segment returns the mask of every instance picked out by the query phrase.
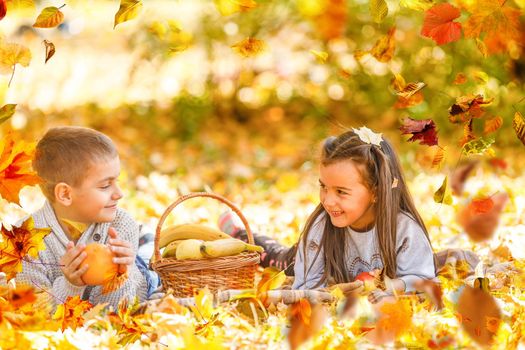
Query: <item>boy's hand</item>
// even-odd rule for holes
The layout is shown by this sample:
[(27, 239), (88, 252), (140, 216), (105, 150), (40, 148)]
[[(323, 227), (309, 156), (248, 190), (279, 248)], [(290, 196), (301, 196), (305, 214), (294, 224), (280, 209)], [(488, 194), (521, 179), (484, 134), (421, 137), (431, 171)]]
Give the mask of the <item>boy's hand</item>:
[(83, 286), (86, 284), (82, 281), (81, 276), (89, 269), (87, 264), (80, 268), (80, 264), (83, 262), (87, 255), (84, 251), (85, 245), (81, 244), (76, 245), (70, 241), (66, 247), (66, 252), (60, 260), (61, 269), (64, 274), (66, 278), (72, 285), (79, 286)]
[(110, 237), (109, 242), (109, 246), (111, 250), (116, 256), (113, 260), (115, 263), (119, 265), (119, 273), (126, 273), (128, 266), (134, 264), (135, 259), (135, 255), (132, 249), (131, 243), (117, 238), (117, 231), (113, 227), (109, 227), (108, 233)]

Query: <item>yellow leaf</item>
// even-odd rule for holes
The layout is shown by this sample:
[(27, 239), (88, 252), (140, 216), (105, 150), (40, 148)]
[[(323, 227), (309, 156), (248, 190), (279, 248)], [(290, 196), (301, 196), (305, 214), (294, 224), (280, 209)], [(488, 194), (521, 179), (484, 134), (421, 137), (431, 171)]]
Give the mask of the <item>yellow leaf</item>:
[(371, 55), (375, 57), (378, 61), (383, 62), (387, 62), (391, 60), (393, 56), (395, 48), (395, 41), (393, 37), (395, 33), (396, 28), (395, 26), (390, 29), (388, 33), (377, 41), (374, 46), (370, 51)]
[(114, 24), (114, 28), (119, 24), (133, 19), (137, 17), (143, 6), (142, 1), (140, 0), (121, 0), (119, 10), (115, 15)]
[(401, 89), (396, 92), (397, 95), (407, 99), (411, 97), (427, 85), (423, 82), (414, 82), (408, 84)]
[(409, 8), (418, 11), (425, 11), (429, 9), (429, 8), (433, 6), (434, 2), (433, 0), (401, 0), (399, 4), (403, 7)]
[(248, 57), (255, 56), (262, 52), (265, 47), (264, 41), (249, 37), (233, 45), (232, 49), (239, 54), (244, 57)]
[(319, 63), (326, 63), (328, 57), (328, 53), (324, 51), (310, 50), (310, 54), (311, 52), (316, 58)]
[(488, 74), (482, 71), (478, 71), (473, 74), (473, 78), (478, 82), (482, 84), (486, 84), (488, 82), (489, 78)]
[(53, 6), (44, 8), (37, 18), (33, 26), (37, 28), (52, 28), (57, 26), (63, 22), (64, 16), (60, 9), (56, 7)]
[(476, 44), (479, 51), (485, 59), (486, 58), (488, 57), (488, 51), (486, 46), (484, 42), (477, 38), (476, 39)]
[(253, 0), (213, 0), (220, 13), (224, 16), (228, 16), (235, 13), (240, 12), (246, 12), (256, 7), (257, 7), (257, 3)]
[(374, 22), (379, 23), (381, 23), (388, 13), (388, 8), (387, 4), (385, 0), (370, 0), (369, 5), (369, 9)]
[(208, 322), (211, 318), (215, 312), (213, 306), (213, 296), (207, 287), (198, 291), (194, 297), (195, 301), (195, 305), (190, 307), (194, 314), (197, 319), (201, 322)]
[(0, 43), (0, 70), (2, 73), (11, 72), (16, 64), (26, 67), (30, 64), (31, 58), (31, 53), (29, 49), (24, 46), (14, 43)]
[(281, 271), (274, 267), (268, 267), (263, 270), (261, 278), (257, 286), (257, 294), (265, 293), (270, 290), (277, 289), (285, 282), (286, 278), (284, 271), (285, 270)]
[(1, 124), (9, 119), (15, 112), (16, 106), (18, 105), (14, 104), (7, 104), (0, 108), (0, 124)]
[(515, 131), (518, 138), (525, 146), (525, 120), (522, 114), (518, 111), (517, 111), (514, 116), (513, 121), (513, 127)]
[(449, 205), (453, 204), (452, 203), (451, 189), (448, 187), (448, 176), (446, 176), (443, 181), (442, 185), (441, 186), (434, 194), (434, 201), (437, 203), (441, 203)]
[(47, 40), (44, 40), (43, 42), (45, 46), (46, 53), (45, 64), (55, 53), (55, 45), (51, 42)]

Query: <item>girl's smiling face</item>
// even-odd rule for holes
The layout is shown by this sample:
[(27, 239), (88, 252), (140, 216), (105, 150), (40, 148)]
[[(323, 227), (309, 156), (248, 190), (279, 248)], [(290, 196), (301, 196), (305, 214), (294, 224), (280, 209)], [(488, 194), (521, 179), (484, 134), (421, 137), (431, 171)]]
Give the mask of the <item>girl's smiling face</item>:
[(337, 162), (320, 166), (320, 200), (324, 208), (327, 212), (333, 225), (337, 227), (345, 227), (349, 226), (356, 231), (365, 231), (371, 229), (375, 221), (375, 210), (374, 205), (375, 197), (372, 191), (366, 186), (357, 163), (351, 160), (342, 160)]

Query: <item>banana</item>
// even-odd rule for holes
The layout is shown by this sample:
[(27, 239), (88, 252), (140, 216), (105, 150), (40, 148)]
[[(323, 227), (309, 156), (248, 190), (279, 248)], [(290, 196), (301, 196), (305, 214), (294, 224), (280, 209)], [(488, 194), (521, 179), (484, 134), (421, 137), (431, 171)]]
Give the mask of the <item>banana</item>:
[(176, 259), (180, 260), (191, 259), (200, 259), (204, 258), (201, 252), (201, 247), (204, 241), (196, 239), (188, 239), (181, 241), (178, 245), (176, 249)]
[(163, 249), (162, 256), (163, 258), (172, 257), (176, 257), (176, 252), (177, 246), (184, 240), (175, 240), (171, 242)]
[(210, 241), (220, 239), (232, 238), (229, 235), (218, 230), (204, 225), (198, 224), (183, 224), (181, 225), (176, 225), (170, 226), (161, 231), (159, 241), (159, 248), (162, 248), (166, 246), (171, 242), (176, 240), (193, 239), (198, 239), (206, 241)]
[(240, 253), (244, 251), (251, 251), (262, 252), (263, 248), (259, 246), (248, 244), (238, 239), (234, 239), (230, 237), (231, 238), (225, 239), (221, 239), (207, 242), (203, 242), (200, 249), (203, 256), (208, 257), (219, 257), (235, 255)]

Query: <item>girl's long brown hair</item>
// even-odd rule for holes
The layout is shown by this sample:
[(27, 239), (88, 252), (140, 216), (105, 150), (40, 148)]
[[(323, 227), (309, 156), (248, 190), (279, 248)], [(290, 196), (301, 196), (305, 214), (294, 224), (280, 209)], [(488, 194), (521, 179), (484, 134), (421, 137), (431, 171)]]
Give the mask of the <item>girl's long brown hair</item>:
[[(418, 213), (408, 189), (397, 157), (390, 143), (384, 139), (380, 142), (380, 146), (365, 143), (352, 131), (348, 131), (336, 137), (330, 137), (324, 142), (321, 157), (321, 164), (325, 166), (339, 162), (351, 160), (357, 164), (365, 184), (375, 195), (377, 202), (373, 203), (375, 212), (375, 225), (378, 236), (381, 256), (386, 275), (391, 278), (396, 278), (397, 264), (396, 238), (398, 214), (402, 211), (408, 214), (420, 225), (430, 243), (427, 230), (423, 221)], [(319, 216), (327, 215), (319, 250), (313, 260), (318, 258), (319, 252), (323, 248), (324, 270), (323, 276), (317, 286), (327, 283), (339, 283), (350, 282), (350, 277), (346, 268), (345, 251), (347, 237), (346, 228), (335, 227), (331, 222), (323, 206), (320, 203), (309, 217), (301, 234), (304, 251), (302, 256), (306, 257), (308, 234), (312, 226)], [(314, 262), (305, 262), (305, 276)]]

